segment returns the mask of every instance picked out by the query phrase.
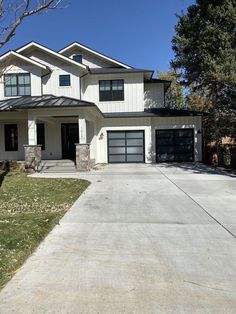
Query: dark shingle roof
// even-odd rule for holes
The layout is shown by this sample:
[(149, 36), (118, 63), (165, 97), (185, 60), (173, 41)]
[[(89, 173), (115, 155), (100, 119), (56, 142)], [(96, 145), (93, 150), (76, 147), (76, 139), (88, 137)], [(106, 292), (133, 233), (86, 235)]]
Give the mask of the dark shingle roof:
[(1, 101), (0, 102), (0, 111), (12, 111), (18, 109), (31, 109), (35, 108), (36, 109), (41, 108), (70, 107), (82, 107), (87, 106), (85, 107), (92, 106), (97, 107), (94, 103), (72, 98), (61, 96), (57, 97), (53, 95), (46, 95), (42, 96), (27, 96), (15, 98), (8, 99)]

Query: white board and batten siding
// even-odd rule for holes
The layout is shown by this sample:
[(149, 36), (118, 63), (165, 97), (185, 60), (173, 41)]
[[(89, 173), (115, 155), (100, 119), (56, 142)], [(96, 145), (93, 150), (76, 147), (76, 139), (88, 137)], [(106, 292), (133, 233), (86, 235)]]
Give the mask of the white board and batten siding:
[[(144, 111), (144, 101), (143, 94), (144, 92), (143, 75), (142, 73), (135, 73), (127, 74), (119, 73), (121, 74), (92, 75), (88, 75), (83, 78), (81, 83), (82, 87), (82, 99), (96, 103), (96, 104), (102, 112), (127, 112)], [(124, 82), (124, 101), (111, 101), (99, 102), (99, 80), (118, 80), (123, 78)]]
[(70, 49), (64, 53), (62, 54), (70, 58), (73, 58), (74, 55), (82, 55), (82, 63), (90, 68), (98, 68), (108, 67), (112, 67), (116, 66), (112, 63), (106, 60), (104, 60), (94, 55), (93, 54), (83, 50), (78, 47), (75, 47)]
[(164, 84), (162, 83), (152, 83), (146, 84), (145, 82), (144, 87), (144, 107), (145, 109), (152, 108), (162, 108), (164, 105), (164, 100), (165, 96), (164, 91)]
[[(81, 70), (75, 66), (69, 65), (54, 57), (49, 55), (50, 54), (43, 53), (35, 50), (26, 56), (34, 60), (42, 63), (50, 68), (52, 72), (42, 78), (42, 86), (43, 94), (51, 94), (57, 96), (64, 96), (73, 98), (80, 99), (80, 80)], [(59, 86), (59, 75), (70, 75), (71, 82), (71, 86)]]
[(97, 159), (96, 160), (97, 163), (108, 163), (107, 140), (107, 131), (117, 131), (140, 130), (144, 131), (145, 135), (145, 163), (156, 163), (156, 130), (163, 129), (171, 129), (192, 128), (194, 131), (194, 160), (197, 162), (202, 160), (202, 143), (201, 134), (202, 128), (201, 121), (201, 117), (163, 117), (165, 118), (157, 117), (150, 117), (146, 118), (115, 118), (105, 119), (98, 121), (97, 127), (98, 131), (96, 136), (94, 140), (96, 140)]

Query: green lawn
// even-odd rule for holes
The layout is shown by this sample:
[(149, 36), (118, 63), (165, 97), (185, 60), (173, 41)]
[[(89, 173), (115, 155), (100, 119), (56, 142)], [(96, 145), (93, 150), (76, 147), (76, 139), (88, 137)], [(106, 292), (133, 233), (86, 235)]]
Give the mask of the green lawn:
[(12, 276), (22, 264), (25, 260), (35, 249), (42, 240), (71, 206), (74, 202), (89, 185), (89, 181), (74, 179), (41, 179), (27, 177), (24, 173), (14, 172), (10, 172), (5, 176), (0, 189), (0, 287), (2, 287)]

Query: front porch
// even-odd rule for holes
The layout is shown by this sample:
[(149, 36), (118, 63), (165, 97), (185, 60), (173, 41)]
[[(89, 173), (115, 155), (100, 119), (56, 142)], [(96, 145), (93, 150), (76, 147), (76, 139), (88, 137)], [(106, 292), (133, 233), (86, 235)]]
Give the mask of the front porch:
[[(12, 159), (15, 160), (25, 160), (26, 167), (38, 167), (42, 160), (71, 160), (75, 163), (77, 170), (89, 170), (96, 157), (94, 152), (96, 145), (95, 135), (96, 129), (96, 122), (98, 115), (96, 108), (89, 103), (83, 102), (79, 105), (73, 107), (71, 102), (80, 102), (71, 99), (70, 106), (62, 106), (60, 97), (57, 97), (53, 107), (50, 105), (45, 106), (45, 101), (39, 100), (28, 103), (28, 107), (24, 109), (25, 104), (17, 107), (17, 110), (8, 110), (1, 113), (0, 128), (0, 142), (2, 148), (0, 152), (0, 160)], [(10, 133), (6, 135), (6, 126), (10, 126)]]

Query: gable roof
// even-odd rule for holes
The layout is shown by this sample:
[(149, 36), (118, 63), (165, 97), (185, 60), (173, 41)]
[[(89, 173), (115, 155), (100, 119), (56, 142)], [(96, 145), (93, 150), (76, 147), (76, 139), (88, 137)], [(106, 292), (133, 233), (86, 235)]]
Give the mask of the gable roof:
[(14, 51), (11, 50), (9, 51), (4, 54), (0, 56), (0, 61), (4, 61), (3, 60), (8, 58), (12, 56), (20, 59), (27, 62), (28, 63), (32, 64), (44, 70), (49, 71), (50, 71), (48, 67), (47, 66), (42, 64), (39, 62), (22, 55)]
[(84, 70), (87, 70), (87, 67), (84, 65), (75, 61), (74, 60), (69, 58), (42, 45), (36, 42), (33, 41), (21, 47), (16, 50), (17, 53), (21, 53), (24, 51), (33, 47), (35, 47), (54, 56), (78, 67)]
[(68, 50), (72, 48), (77, 47), (86, 51), (102, 59), (110, 62), (114, 64), (127, 69), (131, 69), (132, 67), (128, 65), (110, 57), (106, 56), (106, 55), (99, 52), (86, 46), (81, 44), (82, 43), (76, 42), (74, 42), (72, 43), (58, 51), (61, 55), (62, 54)]

